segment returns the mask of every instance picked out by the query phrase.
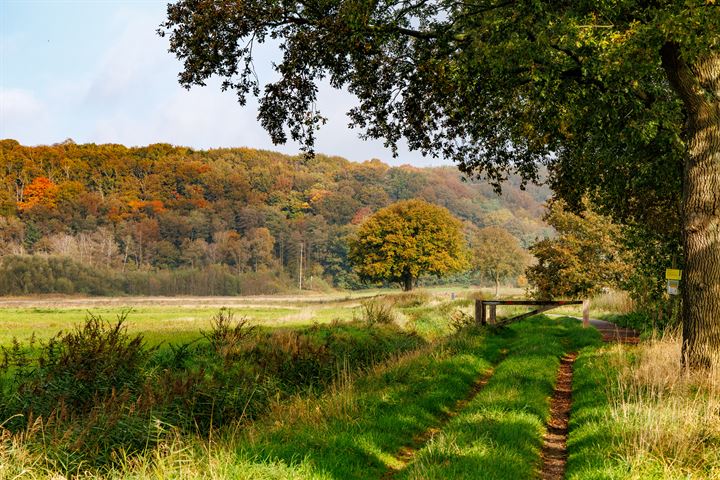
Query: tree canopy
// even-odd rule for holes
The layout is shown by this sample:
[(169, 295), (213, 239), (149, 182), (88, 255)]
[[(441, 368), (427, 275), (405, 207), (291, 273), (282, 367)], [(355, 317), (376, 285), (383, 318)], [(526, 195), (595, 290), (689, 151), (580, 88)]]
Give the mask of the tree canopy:
[(584, 202), (584, 210), (579, 213), (570, 212), (563, 201), (556, 201), (551, 204), (545, 219), (558, 232), (556, 237), (538, 241), (530, 249), (538, 262), (527, 269), (528, 279), (540, 298), (567, 297), (586, 298), (600, 292), (605, 288), (623, 288), (631, 272), (628, 255), (622, 244), (622, 229), (608, 218), (593, 211), (588, 202)]
[[(101, 276), (118, 276), (116, 292), (152, 294), (271, 293), (286, 285), (299, 285), (301, 245), (303, 284), (318, 289), (331, 284), (347, 288), (361, 286), (349, 263), (347, 239), (370, 214), (400, 199), (416, 197), (445, 207), (464, 222), (477, 226), (494, 225), (507, 230), (526, 247), (536, 236), (546, 236), (550, 230), (542, 221), (542, 203), (550, 193), (547, 188), (518, 189), (519, 179), (513, 178), (500, 199), (485, 182), (468, 182), (452, 167), (426, 168), (392, 167), (377, 160), (358, 163), (318, 154), (312, 161), (272, 152), (238, 148), (204, 151), (166, 145), (127, 148), (121, 145), (68, 144), (28, 147), (9, 139), (0, 141), (0, 278), (0, 293), (100, 292), (114, 289), (85, 288), (93, 282), (76, 283), (67, 262), (46, 262), (41, 256), (69, 258)], [(156, 277), (156, 281), (122, 282), (125, 276)], [(23, 268), (33, 271), (31, 281), (19, 280)], [(175, 290), (178, 275), (189, 281)], [(52, 277), (69, 279), (53, 287)], [(10, 262), (10, 256), (30, 255)], [(211, 281), (199, 280), (204, 272)], [(45, 267), (57, 272), (47, 276)], [(236, 278), (248, 279), (238, 285)]]
[(380, 210), (365, 220), (350, 244), (350, 258), (354, 265), (356, 271), (362, 279), (379, 282), (385, 281), (399, 283), (405, 291), (411, 290), (419, 276), (425, 274), (441, 276), (449, 273), (461, 271), (468, 267), (467, 253), (461, 223), (447, 209), (419, 200), (407, 200), (398, 202)]
[[(548, 164), (555, 192), (572, 206), (579, 207), (581, 198), (588, 193), (616, 218), (671, 237), (682, 234), (686, 274), (683, 278), (684, 355), (695, 365), (707, 365), (720, 346), (720, 216), (716, 209), (720, 199), (720, 7), (715, 0), (608, 1), (396, 0), (286, 0), (227, 2), (220, 0), (180, 0), (170, 5), (160, 33), (170, 37), (170, 50), (185, 64), (179, 80), (184, 86), (201, 85), (214, 74), (224, 78), (223, 88), (234, 88), (243, 104), (248, 94), (260, 95), (259, 119), (276, 143), (286, 141), (288, 134), (312, 149), (315, 129), (325, 121), (317, 104), (317, 83), (324, 79), (357, 95), (357, 104), (347, 114), (365, 137), (382, 138), (393, 148), (403, 138), (410, 148), (454, 159), (465, 172), (486, 177), (497, 186), (512, 171), (531, 181), (537, 178), (538, 165)], [(253, 72), (253, 44), (270, 39), (281, 44), (282, 58), (274, 65), (279, 79), (263, 86)]]

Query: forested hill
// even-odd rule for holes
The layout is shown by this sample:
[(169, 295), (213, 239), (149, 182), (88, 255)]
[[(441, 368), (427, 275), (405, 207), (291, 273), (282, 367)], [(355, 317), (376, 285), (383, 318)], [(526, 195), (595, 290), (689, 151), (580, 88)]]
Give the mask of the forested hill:
[[(131, 272), (203, 271), (211, 269), (220, 276), (261, 274), (286, 284), (298, 278), (302, 255), (303, 276), (344, 286), (354, 283), (347, 264), (345, 239), (368, 214), (400, 199), (419, 198), (447, 207), (454, 215), (476, 226), (501, 226), (526, 245), (549, 231), (541, 218), (548, 189), (531, 186), (524, 192), (512, 178), (499, 198), (486, 183), (465, 182), (454, 167), (431, 168), (391, 167), (375, 159), (358, 164), (339, 157), (319, 155), (312, 159), (244, 148), (199, 151), (162, 143), (134, 149), (119, 145), (74, 144), (71, 140), (54, 146), (25, 147), (13, 140), (1, 140), (0, 145), (0, 247), (4, 268), (44, 269), (58, 277), (57, 268), (75, 268), (87, 273), (98, 270), (122, 272), (125, 286), (109, 285), (105, 289), (148, 294), (126, 284)], [(58, 280), (40, 291), (86, 291)], [(28, 280), (14, 290), (35, 291), (37, 280)], [(237, 286), (214, 293), (231, 293), (244, 287)], [(11, 287), (0, 286), (0, 293), (15, 293)], [(177, 287), (178, 293), (189, 293), (185, 287)], [(56, 266), (62, 256), (65, 267)]]

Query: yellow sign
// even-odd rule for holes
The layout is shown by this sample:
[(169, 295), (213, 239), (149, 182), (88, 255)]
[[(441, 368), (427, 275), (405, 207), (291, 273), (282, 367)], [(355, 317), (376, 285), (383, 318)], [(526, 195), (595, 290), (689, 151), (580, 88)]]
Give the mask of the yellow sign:
[(676, 269), (666, 269), (666, 279), (671, 280), (681, 280), (682, 274), (682, 270)]

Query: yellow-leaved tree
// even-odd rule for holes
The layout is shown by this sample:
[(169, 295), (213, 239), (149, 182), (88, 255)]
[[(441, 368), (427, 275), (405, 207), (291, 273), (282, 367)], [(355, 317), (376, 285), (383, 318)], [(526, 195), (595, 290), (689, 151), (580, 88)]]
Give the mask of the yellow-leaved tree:
[(529, 249), (538, 262), (527, 269), (527, 277), (537, 296), (541, 298), (570, 297), (582, 298), (595, 295), (607, 287), (622, 288), (627, 280), (632, 268), (628, 254), (621, 243), (622, 235), (621, 227), (608, 218), (594, 211), (589, 201), (585, 199), (583, 203), (584, 210), (577, 214), (570, 211), (563, 200), (551, 202), (544, 220), (558, 232), (557, 237), (538, 241)]
[(445, 208), (419, 200), (408, 200), (398, 202), (379, 210), (364, 221), (355, 236), (350, 242), (350, 258), (360, 278), (367, 281), (383, 281), (399, 283), (405, 291), (411, 290), (419, 276), (425, 274), (441, 276), (466, 269), (468, 265), (468, 255), (460, 221)]

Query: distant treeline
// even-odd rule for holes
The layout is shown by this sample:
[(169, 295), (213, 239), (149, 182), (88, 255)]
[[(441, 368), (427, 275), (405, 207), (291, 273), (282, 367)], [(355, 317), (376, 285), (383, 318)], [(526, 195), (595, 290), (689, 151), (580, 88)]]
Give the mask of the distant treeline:
[(201, 268), (183, 268), (170, 270), (125, 272), (82, 264), (65, 257), (30, 255), (17, 256), (12, 255), (0, 258), (0, 295), (53, 294), (78, 294), (108, 296), (113, 295), (160, 295), (165, 296), (188, 295), (217, 296), (254, 295), (280, 293), (288, 290), (290, 279), (271, 272), (257, 272), (235, 273), (226, 265), (211, 265)]
[(46, 292), (102, 294), (238, 294), (267, 293), (299, 284), (301, 272), (304, 288), (314, 288), (332, 284), (343, 288), (360, 286), (347, 260), (347, 239), (368, 214), (401, 199), (418, 198), (444, 206), (470, 226), (495, 226), (507, 230), (525, 246), (550, 232), (541, 219), (548, 189), (533, 187), (521, 191), (517, 179), (510, 179), (499, 198), (486, 183), (466, 181), (454, 167), (433, 168), (391, 167), (377, 160), (354, 163), (341, 158), (318, 155), (312, 159), (244, 148), (200, 151), (163, 144), (131, 149), (121, 145), (77, 145), (70, 141), (50, 146), (26, 147), (11, 139), (0, 141), (0, 224), (1, 294)]

